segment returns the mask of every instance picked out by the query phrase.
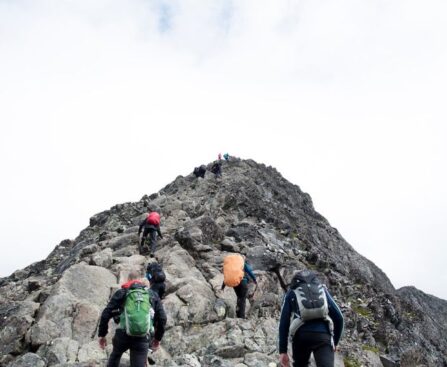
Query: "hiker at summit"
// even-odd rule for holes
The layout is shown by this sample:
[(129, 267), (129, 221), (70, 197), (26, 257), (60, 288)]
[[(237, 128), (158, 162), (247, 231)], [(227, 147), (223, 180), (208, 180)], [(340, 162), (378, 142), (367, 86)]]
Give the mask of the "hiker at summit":
[(152, 262), (147, 265), (146, 277), (150, 284), (150, 289), (157, 293), (162, 300), (163, 300), (166, 289), (165, 281), (166, 277), (161, 265), (156, 262)]
[(246, 301), (248, 294), (248, 284), (251, 278), (256, 285), (255, 289), (250, 297), (252, 297), (257, 288), (257, 280), (250, 265), (245, 260), (243, 256), (239, 254), (233, 254), (225, 256), (224, 261), (223, 270), (224, 280), (220, 290), (224, 290), (225, 286), (232, 287), (237, 295), (236, 316), (239, 318), (245, 318), (245, 313)]
[(226, 160), (224, 161), (229, 161), (230, 157), (231, 156), (227, 153), (226, 152), (223, 156), (223, 158)]
[(130, 363), (131, 367), (145, 367), (146, 364), (149, 347), (154, 351), (158, 349), (164, 334), (167, 318), (162, 304), (157, 294), (153, 291), (144, 286), (143, 282), (138, 280), (139, 272), (133, 271), (129, 273), (128, 282), (124, 283), (119, 290), (115, 292), (105, 309), (102, 312), (98, 330), (99, 344), (101, 349), (105, 349), (107, 342), (105, 338), (108, 332), (108, 322), (113, 317), (117, 310), (120, 310), (119, 325), (113, 338), (113, 349), (108, 361), (107, 367), (118, 367), (123, 353), (130, 349)]
[(293, 367), (308, 367), (311, 353), (313, 353), (317, 367), (333, 367), (335, 351), (341, 337), (344, 325), (343, 315), (336, 303), (324, 285), (320, 283), (316, 274), (308, 270), (301, 270), (294, 275), (289, 289), (285, 295), (282, 307), (279, 326), (279, 358), (281, 367), (289, 367), (290, 363), (287, 351), (289, 337), (292, 341)]
[(157, 233), (160, 238), (164, 238), (163, 237), (160, 230), (160, 217), (159, 212), (151, 211), (144, 220), (140, 223), (138, 233), (139, 237), (144, 227), (144, 229), (140, 244), (140, 254), (143, 254), (144, 250), (144, 245), (149, 234), (149, 238), (150, 244), (149, 243), (150, 250), (150, 256), (153, 257), (156, 250), (157, 242)]

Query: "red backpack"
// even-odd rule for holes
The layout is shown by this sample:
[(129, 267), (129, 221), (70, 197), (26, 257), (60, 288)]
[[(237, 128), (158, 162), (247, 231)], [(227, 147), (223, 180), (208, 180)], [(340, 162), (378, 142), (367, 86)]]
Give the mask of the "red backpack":
[(156, 212), (151, 212), (147, 217), (146, 222), (151, 225), (158, 226), (160, 225), (160, 215)]

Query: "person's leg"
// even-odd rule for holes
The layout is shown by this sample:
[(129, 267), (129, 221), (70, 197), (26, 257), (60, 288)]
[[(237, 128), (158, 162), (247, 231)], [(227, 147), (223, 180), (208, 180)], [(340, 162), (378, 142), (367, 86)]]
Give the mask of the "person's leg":
[(317, 367), (334, 367), (334, 352), (331, 341), (331, 336), (328, 334), (316, 333), (312, 333), (315, 334), (312, 343), (312, 347)]
[(298, 332), (294, 336), (292, 345), (293, 361), (293, 367), (308, 367), (309, 365), (311, 350), (305, 336), (304, 336)]
[(144, 250), (145, 243), (148, 235), (149, 234), (149, 230), (145, 228), (143, 232), (142, 239), (141, 237), (140, 250), (140, 254), (143, 254)]
[(157, 231), (151, 229), (149, 233), (150, 239), (150, 248), (151, 254), (154, 254), (156, 249), (157, 241)]
[(245, 318), (245, 313), (246, 301), (248, 290), (248, 286), (246, 282), (242, 281), (238, 286), (234, 287), (235, 292), (237, 296), (236, 316), (239, 318)]
[(146, 365), (147, 358), (149, 346), (149, 341), (148, 337), (132, 337), (132, 342), (130, 348), (130, 367), (145, 367)]
[(112, 341), (113, 349), (108, 361), (107, 367), (119, 367), (122, 354), (129, 349), (128, 337), (123, 330), (117, 329)]

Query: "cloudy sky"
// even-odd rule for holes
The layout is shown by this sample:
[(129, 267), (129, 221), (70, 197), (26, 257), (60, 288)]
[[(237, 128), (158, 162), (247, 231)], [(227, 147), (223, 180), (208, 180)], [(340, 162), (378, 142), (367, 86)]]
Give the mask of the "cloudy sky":
[(220, 151), (270, 164), (312, 196), (316, 209), (328, 219), (356, 249), (383, 269), (396, 287), (412, 284), (428, 293), (447, 299), (446, 242), (447, 235), (446, 104), (447, 69), (446, 24), (447, 3), (443, 0), (360, 0), (294, 0), (135, 1), (101, 0), (56, 1), (0, 0), (0, 247), (0, 277), (45, 257), (63, 238), (75, 238), (91, 216), (118, 203), (137, 200), (164, 187), (178, 175), (187, 175), (195, 165), (213, 160)]

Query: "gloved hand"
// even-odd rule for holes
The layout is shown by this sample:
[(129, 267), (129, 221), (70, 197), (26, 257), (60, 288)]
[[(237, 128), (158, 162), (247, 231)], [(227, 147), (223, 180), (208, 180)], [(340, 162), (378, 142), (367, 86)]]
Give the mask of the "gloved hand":
[(160, 345), (160, 341), (159, 341), (155, 339), (153, 339), (151, 345), (150, 349), (151, 348), (154, 351), (158, 350)]

